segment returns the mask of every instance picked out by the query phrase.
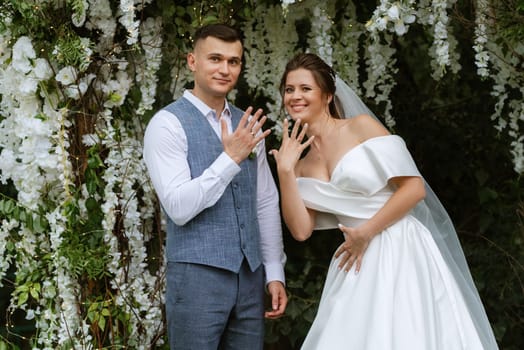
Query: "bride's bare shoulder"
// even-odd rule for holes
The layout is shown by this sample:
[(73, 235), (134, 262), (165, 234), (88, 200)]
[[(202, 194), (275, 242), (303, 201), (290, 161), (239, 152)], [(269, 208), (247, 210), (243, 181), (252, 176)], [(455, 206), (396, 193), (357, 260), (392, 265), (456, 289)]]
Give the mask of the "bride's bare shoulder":
[(366, 114), (362, 114), (349, 119), (351, 130), (358, 135), (360, 140), (363, 141), (367, 140), (367, 139), (379, 136), (385, 136), (390, 134), (388, 130), (375, 118)]

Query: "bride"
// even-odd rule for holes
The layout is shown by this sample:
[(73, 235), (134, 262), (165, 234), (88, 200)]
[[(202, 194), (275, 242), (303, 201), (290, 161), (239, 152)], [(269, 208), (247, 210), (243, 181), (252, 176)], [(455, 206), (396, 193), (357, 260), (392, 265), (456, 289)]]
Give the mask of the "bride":
[(279, 150), (270, 150), (276, 160), (281, 192), (282, 212), (287, 226), (295, 239), (303, 241), (309, 238), (314, 230), (339, 227), (346, 241), (335, 251), (328, 271), (316, 317), (301, 349), (333, 350), (340, 349), (369, 350), (415, 350), (498, 349), (495, 338), (469, 271), (454, 228), (444, 209), (419, 172), (402, 138), (390, 134), (346, 84), (336, 78), (335, 72), (315, 54), (299, 54), (289, 61), (281, 81), (281, 90), (286, 111), (295, 122), (290, 132), (288, 119), (284, 120), (282, 143)]

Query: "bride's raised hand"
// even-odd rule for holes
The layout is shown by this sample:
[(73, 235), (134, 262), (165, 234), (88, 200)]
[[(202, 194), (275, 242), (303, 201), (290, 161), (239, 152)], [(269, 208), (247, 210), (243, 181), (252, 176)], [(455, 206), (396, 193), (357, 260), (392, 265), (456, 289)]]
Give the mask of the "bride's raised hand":
[(299, 132), (301, 121), (299, 118), (295, 123), (289, 135), (289, 122), (286, 118), (283, 123), (282, 143), (279, 150), (273, 149), (269, 152), (276, 160), (279, 171), (285, 171), (283, 172), (293, 171), (303, 151), (310, 145), (314, 138), (313, 136), (303, 142), (308, 128), (308, 123), (305, 124)]
[(339, 229), (344, 233), (345, 241), (337, 250), (335, 254), (335, 258), (342, 256), (341, 260), (339, 264), (339, 268), (344, 268), (347, 273), (355, 263), (355, 274), (359, 273), (361, 268), (363, 256), (373, 236), (363, 231), (358, 228), (348, 227), (339, 224)]

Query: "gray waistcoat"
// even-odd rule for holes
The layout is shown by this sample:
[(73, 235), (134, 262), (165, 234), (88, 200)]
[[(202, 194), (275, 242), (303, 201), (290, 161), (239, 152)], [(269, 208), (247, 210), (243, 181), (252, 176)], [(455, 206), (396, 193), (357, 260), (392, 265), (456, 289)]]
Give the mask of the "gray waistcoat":
[[(241, 171), (233, 179), (215, 205), (204, 210), (183, 226), (176, 225), (171, 219), (167, 218), (167, 239), (166, 248), (168, 261), (204, 264), (238, 272), (245, 257), (253, 272), (261, 263), (260, 242), (256, 202), (257, 174), (257, 160), (249, 158), (240, 163)], [(223, 151), (223, 145), (207, 120), (197, 108), (183, 97), (163, 108), (175, 115), (180, 120), (188, 141), (188, 161), (192, 179), (200, 176), (217, 158)], [(233, 129), (236, 128), (243, 113), (240, 109), (230, 105)]]

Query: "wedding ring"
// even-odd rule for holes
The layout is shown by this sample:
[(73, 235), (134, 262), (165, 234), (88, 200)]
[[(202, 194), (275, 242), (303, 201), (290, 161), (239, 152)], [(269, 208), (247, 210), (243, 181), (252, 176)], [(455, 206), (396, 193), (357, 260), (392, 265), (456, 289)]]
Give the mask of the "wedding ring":
[(251, 133), (252, 137), (255, 137), (255, 133), (253, 131), (249, 132)]

